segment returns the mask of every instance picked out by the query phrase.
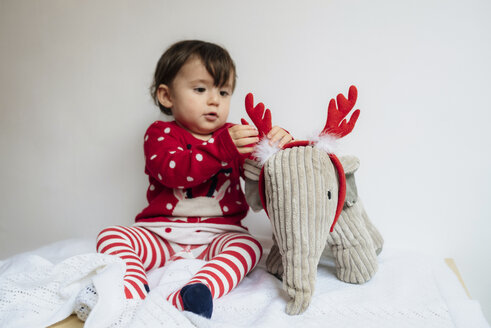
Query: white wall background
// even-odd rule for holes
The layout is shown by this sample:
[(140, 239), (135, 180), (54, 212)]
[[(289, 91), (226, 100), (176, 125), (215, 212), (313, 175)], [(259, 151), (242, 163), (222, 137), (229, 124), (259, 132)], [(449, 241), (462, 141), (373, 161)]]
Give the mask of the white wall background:
[[(371, 218), (383, 233), (387, 246), (421, 250), (438, 256), (455, 258), (472, 296), (480, 301), (489, 320), (491, 316), (491, 204), (491, 107), (489, 99), (491, 88), (491, 2), (486, 0), (451, 1), (443, 0), (392, 1), (388, 0), (278, 1), (140, 1), (0, 0), (0, 258), (58, 240), (73, 237), (94, 237), (103, 227), (114, 224), (131, 224), (135, 216), (145, 205), (146, 177), (143, 172), (142, 138), (146, 127), (161, 116), (149, 97), (148, 89), (155, 65), (163, 50), (173, 42), (185, 38), (198, 38), (220, 43), (228, 49), (236, 62), (239, 76), (230, 121), (237, 122), (244, 116), (243, 98), (250, 90), (273, 110), (273, 122), (290, 130), (297, 138), (302, 138), (323, 127), (328, 100), (340, 92), (346, 93), (350, 84), (358, 86), (361, 116), (354, 131), (344, 142), (344, 152), (358, 155), (362, 164), (357, 176), (359, 190)], [(254, 234), (270, 235), (267, 218), (262, 214), (247, 219)]]

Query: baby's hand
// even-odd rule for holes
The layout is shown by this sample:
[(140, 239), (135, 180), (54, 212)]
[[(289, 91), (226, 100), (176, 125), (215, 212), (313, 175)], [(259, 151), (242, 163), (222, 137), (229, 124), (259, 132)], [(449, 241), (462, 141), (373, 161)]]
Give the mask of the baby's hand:
[(277, 142), (279, 141), (278, 147), (281, 148), (292, 140), (293, 140), (293, 137), (285, 130), (278, 126), (274, 126), (267, 135), (267, 138), (270, 139), (270, 145), (272, 145)]
[(254, 145), (259, 141), (257, 129), (251, 125), (235, 125), (227, 130), (228, 131), (237, 149), (240, 154), (245, 154), (252, 153)]

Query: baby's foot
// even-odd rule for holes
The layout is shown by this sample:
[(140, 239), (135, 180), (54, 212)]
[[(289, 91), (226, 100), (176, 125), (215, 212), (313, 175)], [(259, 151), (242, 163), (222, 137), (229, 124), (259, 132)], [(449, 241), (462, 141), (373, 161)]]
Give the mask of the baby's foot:
[(97, 303), (98, 299), (98, 295), (96, 291), (95, 287), (92, 283), (83, 289), (82, 289), (76, 297), (75, 302), (74, 312), (81, 321), (86, 321), (91, 311)]
[(207, 318), (211, 318), (213, 310), (213, 299), (210, 291), (208, 287), (200, 282), (195, 284), (187, 285), (183, 287), (180, 291), (180, 295), (182, 300), (184, 310), (192, 312), (199, 315)]

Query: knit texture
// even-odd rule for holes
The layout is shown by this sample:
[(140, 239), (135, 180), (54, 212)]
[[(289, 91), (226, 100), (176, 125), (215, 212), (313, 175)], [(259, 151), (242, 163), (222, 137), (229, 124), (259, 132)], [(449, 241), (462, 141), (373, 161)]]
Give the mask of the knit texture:
[[(187, 282), (206, 263), (201, 260), (184, 260), (172, 262), (168, 266), (150, 271), (149, 276), (151, 291), (145, 300), (125, 300), (121, 292), (125, 264), (118, 258), (94, 253), (69, 259), (76, 254), (91, 252), (96, 247), (93, 239), (62, 241), (27, 254), (22, 254), (0, 261), (0, 327), (39, 328), (47, 327), (69, 316), (73, 309), (75, 298), (89, 280), (93, 280), (99, 295), (99, 300), (85, 324), (86, 328), (127, 327), (136, 328), (145, 327), (328, 327), (372, 328), (411, 327), (453, 328), (488, 327), (478, 301), (469, 299), (457, 278), (440, 258), (432, 258), (427, 253), (396, 250), (386, 246), (379, 258), (379, 270), (370, 283), (359, 285), (347, 284), (334, 277), (334, 263), (329, 259), (321, 259), (318, 271), (316, 289), (309, 308), (300, 316), (288, 316), (284, 310), (286, 293), (282, 291), (280, 282), (265, 270), (262, 263), (230, 293), (214, 302), (213, 318), (209, 320), (186, 311), (182, 313), (164, 299), (167, 295)], [(104, 270), (99, 266), (102, 258), (107, 258)]]
[(149, 229), (166, 240), (184, 244), (203, 244), (210, 243), (218, 232), (234, 231), (247, 232), (241, 221), (247, 215), (248, 207), (240, 183), (243, 161), (242, 157), (238, 152), (228, 132), (232, 124), (228, 123), (213, 133), (212, 137), (207, 141), (199, 140), (175, 122), (156, 121), (147, 129), (144, 139), (145, 171), (149, 179), (147, 194), (148, 205), (135, 218), (137, 226), (141, 226)]

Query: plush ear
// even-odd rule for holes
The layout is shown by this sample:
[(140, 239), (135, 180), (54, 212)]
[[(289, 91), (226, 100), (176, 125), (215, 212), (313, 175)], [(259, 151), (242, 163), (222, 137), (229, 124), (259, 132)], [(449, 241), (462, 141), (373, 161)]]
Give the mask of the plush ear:
[(345, 171), (346, 181), (346, 196), (344, 206), (350, 207), (356, 203), (358, 196), (356, 184), (354, 174), (359, 167), (360, 163), (359, 159), (354, 156), (344, 156), (339, 158)]
[(360, 162), (358, 158), (352, 155), (346, 155), (348, 156), (343, 156), (339, 157), (340, 161), (342, 165), (346, 175), (351, 174), (353, 174), (359, 168), (360, 164)]

